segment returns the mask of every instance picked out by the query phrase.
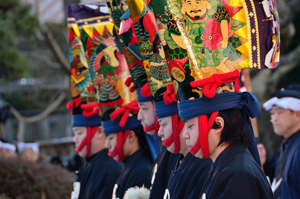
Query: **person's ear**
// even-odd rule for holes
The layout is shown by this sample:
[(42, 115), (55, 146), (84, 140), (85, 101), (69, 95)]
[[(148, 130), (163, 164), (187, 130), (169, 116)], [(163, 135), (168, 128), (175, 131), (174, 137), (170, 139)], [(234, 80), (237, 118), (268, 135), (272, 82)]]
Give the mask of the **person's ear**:
[(294, 112), (296, 115), (296, 121), (299, 122), (300, 120), (300, 111), (294, 111)]
[(128, 135), (128, 139), (129, 143), (131, 143), (136, 139), (136, 135), (134, 131), (130, 130), (130, 131)]
[(222, 131), (224, 127), (224, 123), (225, 125), (224, 120), (222, 117), (218, 116), (217, 116), (215, 120), (215, 122), (218, 126), (219, 128), (214, 130), (216, 130), (216, 134), (217, 133), (223, 132)]
[(206, 7), (207, 9), (211, 9), (212, 6), (211, 5), (207, 0), (206, 3)]
[(99, 127), (96, 132), (97, 139), (101, 139), (106, 136), (104, 135), (102, 126), (99, 126)]

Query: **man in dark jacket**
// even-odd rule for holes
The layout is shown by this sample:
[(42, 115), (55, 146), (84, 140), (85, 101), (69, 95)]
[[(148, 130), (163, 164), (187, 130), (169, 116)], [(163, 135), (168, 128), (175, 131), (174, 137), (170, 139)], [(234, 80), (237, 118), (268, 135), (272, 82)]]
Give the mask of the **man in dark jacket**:
[(271, 120), (275, 134), (282, 136), (284, 138), (279, 148), (271, 158), (269, 161), (266, 161), (266, 151), (263, 144), (258, 144), (258, 147), (265, 173), (272, 179), (272, 189), (274, 193), (275, 199), (286, 198), (295, 199), (300, 197), (300, 180), (299, 182), (300, 176), (300, 85), (291, 85), (285, 90), (283, 89), (276, 92), (271, 95), (271, 99), (264, 104), (264, 108), (268, 111), (271, 111)]

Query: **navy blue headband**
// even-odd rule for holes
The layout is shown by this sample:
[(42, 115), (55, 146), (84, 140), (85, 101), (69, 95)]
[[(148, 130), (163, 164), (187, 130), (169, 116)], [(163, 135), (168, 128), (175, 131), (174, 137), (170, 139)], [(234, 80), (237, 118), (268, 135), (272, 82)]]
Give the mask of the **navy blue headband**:
[(86, 117), (81, 114), (74, 114), (76, 115), (72, 115), (72, 127), (76, 127), (93, 126), (99, 126), (103, 125), (101, 123), (101, 118), (98, 114), (97, 116), (96, 114), (90, 117)]
[(193, 119), (191, 118), (197, 117), (201, 115), (205, 115), (214, 112), (228, 109), (235, 108), (243, 109), (249, 117), (254, 118), (260, 116), (260, 106), (258, 101), (256, 97), (252, 93), (246, 92), (241, 93), (239, 92), (230, 92), (226, 93), (217, 94), (212, 98), (203, 97), (192, 100), (188, 100), (178, 103), (179, 113), (180, 117), (184, 120)]
[(103, 129), (103, 131), (106, 136), (112, 133), (116, 133), (121, 132), (128, 130), (134, 129), (135, 128), (142, 127), (141, 122), (138, 120), (136, 115), (128, 117), (128, 118), (126, 122), (124, 127), (120, 127), (119, 125), (120, 119), (113, 120), (107, 121), (102, 121)]
[(171, 104), (167, 105), (166, 105), (164, 101), (159, 101), (161, 102), (155, 102), (154, 104), (155, 110), (155, 114), (158, 119), (173, 115), (178, 114), (178, 109), (177, 102), (172, 102)]
[(137, 99), (138, 103), (146, 102), (151, 101), (152, 103), (153, 99), (152, 95), (151, 95), (147, 97), (143, 97), (141, 93), (141, 88), (136, 88)]

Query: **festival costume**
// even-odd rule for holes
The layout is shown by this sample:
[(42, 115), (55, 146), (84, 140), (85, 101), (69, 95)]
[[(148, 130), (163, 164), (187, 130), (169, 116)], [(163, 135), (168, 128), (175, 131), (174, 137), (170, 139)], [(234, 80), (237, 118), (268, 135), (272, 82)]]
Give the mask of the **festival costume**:
[[(71, 79), (71, 87), (72, 101), (67, 104), (67, 108), (71, 110), (72, 118), (72, 127), (86, 127), (87, 131), (87, 136), (76, 149), (79, 153), (86, 145), (86, 166), (78, 172), (78, 177), (73, 186), (74, 190), (70, 198), (104, 198), (111, 199), (113, 188), (121, 172), (122, 166), (107, 155), (107, 150), (104, 149), (89, 157), (91, 150), (91, 142), (95, 133), (102, 124), (100, 116), (94, 112), (94, 108), (98, 110), (98, 101), (97, 90), (93, 87), (91, 74), (88, 67), (94, 50), (97, 51), (97, 37), (108, 28), (112, 28), (112, 26), (106, 22), (109, 18), (109, 14), (100, 11), (106, 8), (105, 3), (99, 3), (95, 4), (84, 4), (70, 5), (67, 7), (68, 21), (68, 29), (70, 45)], [(90, 20), (92, 18), (95, 20)]]
[[(221, 159), (213, 164), (213, 168), (219, 165), (225, 165), (219, 170), (211, 170), (201, 192), (202, 198), (230, 198), (233, 191), (247, 189), (260, 198), (273, 198), (271, 190), (259, 166), (260, 162), (250, 119), (261, 115), (258, 101), (254, 95), (246, 92), (242, 93), (235, 92), (233, 83), (239, 76), (239, 70), (249, 68), (263, 69), (277, 67), (279, 59), (279, 24), (275, 1), (264, 1), (260, 3), (250, 0), (222, 0), (202, 1), (196, 5), (197, 1), (171, 0), (168, 6), (169, 11), (172, 15), (174, 31), (168, 33), (173, 42), (170, 42), (169, 48), (179, 47), (187, 50), (187, 55), (179, 60), (175, 57), (171, 57), (172, 69), (174, 89), (178, 100), (179, 115), (182, 120), (187, 120), (198, 117), (199, 131), (199, 137), (195, 144), (189, 151), (194, 155), (201, 149), (204, 158), (209, 158), (208, 134), (219, 112), (223, 110), (234, 109), (241, 109), (246, 113), (248, 130), (250, 143), (248, 149), (244, 147), (246, 152), (237, 156), (237, 163), (242, 163), (243, 157), (249, 158), (251, 168), (253, 172), (249, 174), (254, 181), (258, 189), (254, 189), (248, 186), (249, 182), (244, 180), (234, 186), (223, 186), (213, 185), (215, 181), (220, 184), (225, 184), (234, 181), (235, 171), (225, 159)], [(217, 181), (219, 172), (228, 169), (230, 178), (221, 178)], [(240, 172), (247, 174), (247, 165), (240, 164)], [(244, 198), (238, 192), (235, 198)], [(232, 152), (227, 158), (233, 160)], [(180, 32), (181, 37), (176, 36), (176, 31)], [(222, 18), (219, 13), (225, 13)], [(228, 146), (227, 151), (233, 146)], [(226, 53), (230, 49), (230, 54)], [(247, 155), (250, 151), (251, 156)]]
[[(113, 197), (118, 198), (123, 198), (125, 193), (128, 189), (136, 186), (140, 187), (145, 184), (150, 174), (152, 164), (158, 153), (159, 145), (158, 139), (153, 136), (148, 136), (144, 131), (137, 131), (142, 129), (142, 125), (137, 119), (137, 114), (139, 110), (136, 99), (136, 93), (128, 91), (130, 90), (125, 83), (130, 76), (128, 65), (118, 39), (118, 35), (114, 34), (115, 29), (110, 16), (103, 27), (98, 29), (104, 32), (99, 32), (97, 29), (93, 30), (90, 45), (91, 52), (87, 54), (91, 55), (89, 63), (89, 69), (91, 74), (94, 87), (98, 92), (100, 110), (95, 107), (94, 111), (100, 114), (102, 121), (104, 135), (108, 135), (113, 133), (117, 133), (117, 143), (115, 148), (107, 154), (112, 157), (118, 155), (118, 161), (124, 162), (124, 168), (117, 182), (114, 187), (113, 193)], [(146, 146), (141, 146), (141, 148), (129, 157), (124, 158), (123, 146), (130, 131), (131, 130), (135, 131), (138, 137), (146, 140)]]
[[(290, 198), (292, 199), (300, 197), (300, 193), (299, 189), (300, 181), (299, 183), (300, 174), (299, 170), (300, 166), (300, 130), (299, 130), (288, 139), (284, 139), (282, 143), (270, 160), (265, 163), (264, 168), (266, 175), (270, 176), (274, 176), (272, 184), (272, 189), (274, 193), (274, 199), (285, 198)], [(294, 111), (300, 111), (300, 95), (299, 88), (290, 85), (287, 89), (280, 90), (276, 92), (271, 95), (271, 99), (264, 103), (264, 108), (269, 112), (274, 104), (282, 108), (287, 109)]]
[[(201, 188), (205, 181), (208, 176), (208, 173), (211, 167), (212, 163), (211, 159), (200, 159), (196, 157), (189, 152), (184, 158), (182, 154), (182, 156), (178, 161), (175, 167), (170, 176), (167, 189), (165, 193), (165, 198), (177, 199), (184, 198), (199, 198), (201, 192)], [(180, 164), (179, 161), (183, 161)]]

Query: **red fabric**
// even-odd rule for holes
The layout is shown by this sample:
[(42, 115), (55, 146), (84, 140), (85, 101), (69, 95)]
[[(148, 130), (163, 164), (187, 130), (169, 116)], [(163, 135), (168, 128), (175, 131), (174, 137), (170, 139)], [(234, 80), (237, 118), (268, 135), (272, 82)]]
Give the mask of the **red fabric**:
[(149, 132), (155, 129), (155, 125), (156, 127), (155, 123), (151, 125), (143, 128), (145, 132)]
[(90, 154), (91, 150), (91, 140), (95, 134), (97, 130), (100, 127), (96, 126), (92, 126), (94, 127), (89, 126), (85, 128), (87, 128), (87, 134), (86, 136), (81, 143), (80, 146), (75, 149), (78, 153), (79, 152), (86, 146), (87, 146), (86, 151), (86, 156), (87, 158)]
[(203, 158), (208, 158), (209, 156), (209, 152), (208, 135), (210, 130), (219, 112), (218, 111), (212, 113), (210, 119), (209, 117), (209, 121), (207, 121), (207, 116), (205, 115), (200, 115), (198, 119), (199, 137), (196, 143), (195, 144), (189, 151), (194, 155), (197, 153), (200, 148), (201, 148), (203, 156)]
[(94, 108), (98, 108), (98, 103), (96, 102), (88, 104), (83, 104), (79, 107), (81, 107), (83, 116), (88, 117), (90, 117), (94, 115), (95, 114), (97, 113), (94, 112)]
[(175, 154), (179, 153), (180, 149), (180, 137), (179, 137), (182, 130), (184, 126), (184, 122), (180, 119), (179, 123), (178, 120), (178, 114), (172, 116), (172, 135), (167, 139), (162, 142), (162, 143), (165, 147), (169, 147), (174, 141), (174, 152)]
[(140, 109), (138, 105), (137, 100), (134, 100), (128, 104), (115, 110), (114, 112), (110, 114), (111, 119), (114, 120), (122, 116), (120, 121), (119, 124), (120, 127), (124, 127), (127, 120), (129, 116), (129, 113), (133, 111), (139, 111)]
[(129, 87), (130, 92), (134, 92), (135, 90), (135, 86), (134, 85), (132, 86), (130, 87), (131, 82), (132, 84), (133, 82), (133, 81), (132, 77), (128, 77), (125, 82), (125, 84), (128, 88), (129, 86), (130, 88)]
[(163, 98), (166, 105), (168, 105), (172, 103), (173, 102), (177, 102), (177, 98), (175, 93), (174, 88), (172, 83), (168, 83), (170, 84), (167, 84), (167, 89), (165, 93), (164, 94)]
[(141, 95), (144, 97), (149, 97), (151, 95), (151, 91), (149, 86), (149, 82), (148, 82), (142, 87), (141, 88)]
[(149, 34), (149, 40), (153, 45), (153, 41), (155, 33), (158, 33), (158, 31), (155, 18), (153, 12), (149, 13), (149, 12), (144, 16), (143, 20), (143, 24), (146, 30)]
[(236, 78), (237, 78), (241, 75), (240, 74), (238, 70), (235, 70), (235, 71), (222, 74), (213, 74), (211, 77), (204, 79), (191, 82), (190, 85), (193, 87), (202, 87), (204, 95), (209, 98), (213, 98), (214, 97), (216, 93), (216, 89), (220, 87), (223, 84), (234, 82)]
[(129, 134), (130, 130), (127, 130), (123, 132), (118, 132), (117, 135), (117, 143), (115, 148), (112, 152), (108, 152), (108, 156), (113, 157), (117, 155), (118, 155), (118, 159), (117, 161), (119, 162), (123, 160), (124, 159), (124, 155), (123, 146)]
[(104, 108), (103, 110), (103, 107), (109, 107), (110, 109), (114, 108), (117, 103), (117, 107), (121, 107), (124, 101), (122, 98), (118, 98), (120, 99), (108, 102), (102, 102), (99, 104), (100, 110), (101, 111), (103, 112)]
[(173, 75), (172, 72), (172, 68), (175, 67), (179, 68), (183, 73), (186, 73), (185, 69), (183, 67), (186, 63), (188, 59), (188, 56), (185, 57), (181, 59), (176, 59), (174, 56), (174, 60), (168, 59), (167, 60), (167, 64), (171, 75)]

